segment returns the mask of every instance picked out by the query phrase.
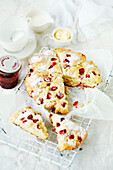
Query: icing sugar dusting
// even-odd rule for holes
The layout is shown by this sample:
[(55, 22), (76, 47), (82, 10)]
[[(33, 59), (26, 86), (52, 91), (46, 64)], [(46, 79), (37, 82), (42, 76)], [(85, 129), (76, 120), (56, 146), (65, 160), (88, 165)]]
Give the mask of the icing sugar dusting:
[(73, 65), (73, 62), (79, 60), (80, 58), (81, 57), (75, 54), (71, 54), (71, 57), (68, 57), (68, 61), (69, 60), (71, 65)]
[(36, 55), (35, 56), (31, 58), (30, 63), (30, 64), (34, 63), (39, 62), (43, 59), (41, 58), (43, 57)]
[(39, 85), (39, 82), (43, 79), (41, 77), (37, 78), (37, 75), (32, 74), (28, 80), (31, 87), (36, 86), (38, 83)]
[(56, 55), (53, 51), (49, 50), (47, 50), (43, 51), (44, 56), (45, 55), (49, 55), (56, 56)]

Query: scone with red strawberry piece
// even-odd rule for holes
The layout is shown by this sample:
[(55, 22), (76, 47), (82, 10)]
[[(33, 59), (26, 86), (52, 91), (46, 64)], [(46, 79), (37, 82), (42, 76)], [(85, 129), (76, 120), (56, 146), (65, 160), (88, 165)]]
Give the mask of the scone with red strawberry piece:
[(72, 150), (78, 148), (84, 141), (87, 137), (88, 136), (88, 132), (83, 128), (75, 123), (65, 118), (58, 115), (54, 114), (51, 113), (49, 117), (50, 117), (50, 120), (53, 126), (54, 126), (54, 130), (57, 134), (58, 148), (61, 152), (65, 150)]
[(43, 140), (46, 140), (48, 136), (47, 129), (45, 126), (45, 125), (42, 118), (41, 114), (33, 109), (34, 108), (28, 107), (24, 107), (26, 108), (23, 108), (16, 113), (15, 113), (10, 117), (10, 121), (16, 125), (20, 126), (21, 128), (34, 135), (37, 137), (38, 137)]

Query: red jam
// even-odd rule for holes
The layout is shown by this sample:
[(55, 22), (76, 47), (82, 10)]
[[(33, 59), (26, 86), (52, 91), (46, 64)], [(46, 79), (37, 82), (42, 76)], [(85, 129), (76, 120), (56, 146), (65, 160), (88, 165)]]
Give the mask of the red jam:
[(15, 58), (16, 57), (11, 56), (7, 55), (9, 56), (4, 56), (0, 58), (0, 85), (1, 87), (6, 89), (10, 89), (16, 86), (18, 82), (19, 73), (20, 67), (21, 69), (21, 65), (20, 61)]

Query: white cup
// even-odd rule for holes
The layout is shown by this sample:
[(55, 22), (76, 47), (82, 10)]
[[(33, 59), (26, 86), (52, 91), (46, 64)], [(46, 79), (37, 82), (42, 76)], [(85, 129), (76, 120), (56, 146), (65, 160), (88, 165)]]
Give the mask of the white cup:
[(0, 24), (0, 45), (6, 50), (12, 52), (17, 52), (22, 50), (25, 46), (27, 42), (32, 40), (34, 38), (30, 36), (30, 34), (29, 25), (26, 19), (27, 18), (16, 16), (12, 16), (14, 17), (10, 17)]

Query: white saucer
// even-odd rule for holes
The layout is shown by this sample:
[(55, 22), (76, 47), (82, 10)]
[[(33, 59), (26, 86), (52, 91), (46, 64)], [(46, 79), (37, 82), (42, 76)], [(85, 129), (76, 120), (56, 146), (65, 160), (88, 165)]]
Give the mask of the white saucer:
[(23, 59), (27, 57), (33, 53), (36, 48), (36, 43), (37, 45), (35, 36), (34, 34), (34, 39), (26, 44), (26, 45), (23, 49), (23, 50), (19, 52), (14, 52), (16, 53), (12, 52), (9, 52), (5, 50), (5, 49), (0, 46), (0, 56), (8, 55), (12, 55), (18, 58), (19, 59)]

